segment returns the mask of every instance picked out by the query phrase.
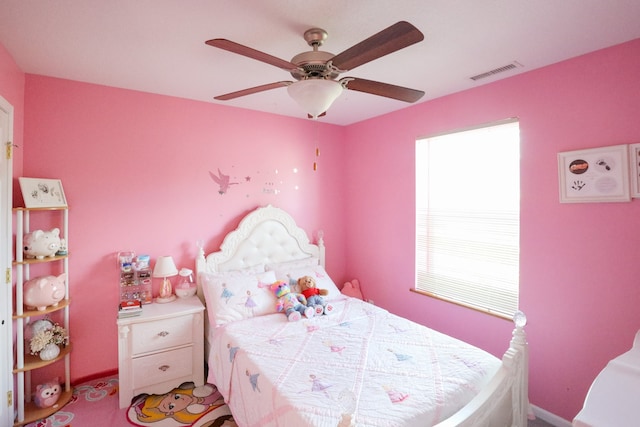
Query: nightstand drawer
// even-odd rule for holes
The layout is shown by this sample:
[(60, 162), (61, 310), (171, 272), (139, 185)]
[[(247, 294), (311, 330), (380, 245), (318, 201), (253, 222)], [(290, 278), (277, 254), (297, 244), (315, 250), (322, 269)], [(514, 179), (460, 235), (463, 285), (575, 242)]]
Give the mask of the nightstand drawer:
[(193, 346), (182, 348), (133, 359), (132, 363), (134, 375), (133, 378), (133, 388), (137, 389), (154, 384), (192, 375), (192, 364), (190, 362), (193, 356)]
[(132, 325), (132, 334), (133, 338), (132, 345), (132, 353), (135, 355), (192, 343), (193, 342), (192, 329), (193, 316), (190, 315), (149, 322), (140, 323)]

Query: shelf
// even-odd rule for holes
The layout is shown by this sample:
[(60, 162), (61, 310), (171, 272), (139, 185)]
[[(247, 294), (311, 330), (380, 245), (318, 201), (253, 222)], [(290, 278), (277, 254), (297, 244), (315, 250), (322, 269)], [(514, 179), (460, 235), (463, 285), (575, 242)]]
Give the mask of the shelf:
[(45, 408), (39, 408), (32, 402), (25, 403), (25, 419), (21, 422), (15, 422), (14, 427), (22, 426), (38, 420), (46, 418), (58, 411), (70, 401), (73, 395), (73, 389), (66, 391), (63, 390), (56, 404), (51, 407)]
[(72, 343), (68, 343), (65, 347), (61, 348), (60, 354), (56, 358), (52, 360), (43, 360), (37, 355), (32, 355), (29, 353), (25, 354), (24, 359), (24, 366), (22, 369), (14, 368), (13, 373), (24, 372), (29, 371), (47, 366), (56, 362), (62, 359), (71, 352), (73, 347)]
[(20, 261), (13, 261), (13, 265), (19, 265), (32, 264), (45, 263), (62, 260), (67, 259), (69, 255), (67, 254), (68, 255), (63, 255), (50, 257), (46, 257), (41, 259), (34, 258), (24, 259)]
[(35, 208), (17, 207), (13, 208), (13, 211), (58, 211), (65, 210), (69, 209), (68, 206), (66, 207), (39, 207)]
[(61, 310), (70, 305), (70, 300), (64, 300), (64, 299), (59, 302), (57, 306), (49, 306), (44, 310), (24, 310), (22, 314), (18, 314), (14, 313), (12, 316), (13, 319), (33, 317), (43, 315)]

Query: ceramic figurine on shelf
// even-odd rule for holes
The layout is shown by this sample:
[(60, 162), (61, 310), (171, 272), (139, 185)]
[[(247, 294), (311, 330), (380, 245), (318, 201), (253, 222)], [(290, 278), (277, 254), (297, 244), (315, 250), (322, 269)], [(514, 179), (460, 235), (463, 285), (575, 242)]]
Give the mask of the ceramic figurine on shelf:
[(39, 311), (45, 310), (47, 306), (57, 306), (60, 301), (65, 297), (66, 287), (67, 273), (63, 273), (57, 276), (50, 275), (48, 276), (40, 276), (32, 279), (24, 283), (23, 298), (25, 306), (35, 308)]
[(60, 231), (58, 228), (54, 228), (48, 231), (38, 230), (25, 234), (23, 239), (24, 247), (24, 254), (26, 258), (30, 258), (43, 259), (47, 257), (53, 257), (60, 248)]
[(65, 256), (68, 254), (66, 240), (63, 238), (61, 238), (60, 241), (60, 246), (59, 250), (54, 254), (57, 256)]

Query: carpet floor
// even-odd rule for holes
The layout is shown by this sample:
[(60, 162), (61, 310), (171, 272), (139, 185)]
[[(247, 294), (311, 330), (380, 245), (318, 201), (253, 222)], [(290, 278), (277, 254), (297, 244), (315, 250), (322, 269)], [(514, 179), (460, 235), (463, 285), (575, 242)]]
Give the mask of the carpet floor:
[[(118, 403), (118, 381), (117, 376), (111, 376), (76, 385), (74, 389), (74, 395), (69, 403), (56, 413), (45, 419), (27, 425), (27, 427), (131, 427), (139, 424), (134, 419), (131, 423), (128, 418), (129, 408), (120, 409)], [(195, 427), (237, 427), (229, 415), (226, 405), (222, 405), (214, 410), (218, 413), (215, 417), (203, 418), (191, 425)], [(158, 427), (179, 427), (189, 425), (167, 418), (161, 422), (152, 424)], [(538, 419), (528, 421), (528, 427), (554, 427), (542, 420)]]

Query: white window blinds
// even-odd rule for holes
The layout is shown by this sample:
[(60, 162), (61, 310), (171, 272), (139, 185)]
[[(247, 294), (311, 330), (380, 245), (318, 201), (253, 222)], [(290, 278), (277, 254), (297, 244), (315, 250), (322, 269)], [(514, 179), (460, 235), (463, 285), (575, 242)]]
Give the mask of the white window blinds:
[(520, 159), (519, 126), (516, 120), (505, 123), (418, 140), (416, 146), (416, 290), (447, 300), (505, 317), (511, 318), (518, 307), (519, 275), (519, 251)]

